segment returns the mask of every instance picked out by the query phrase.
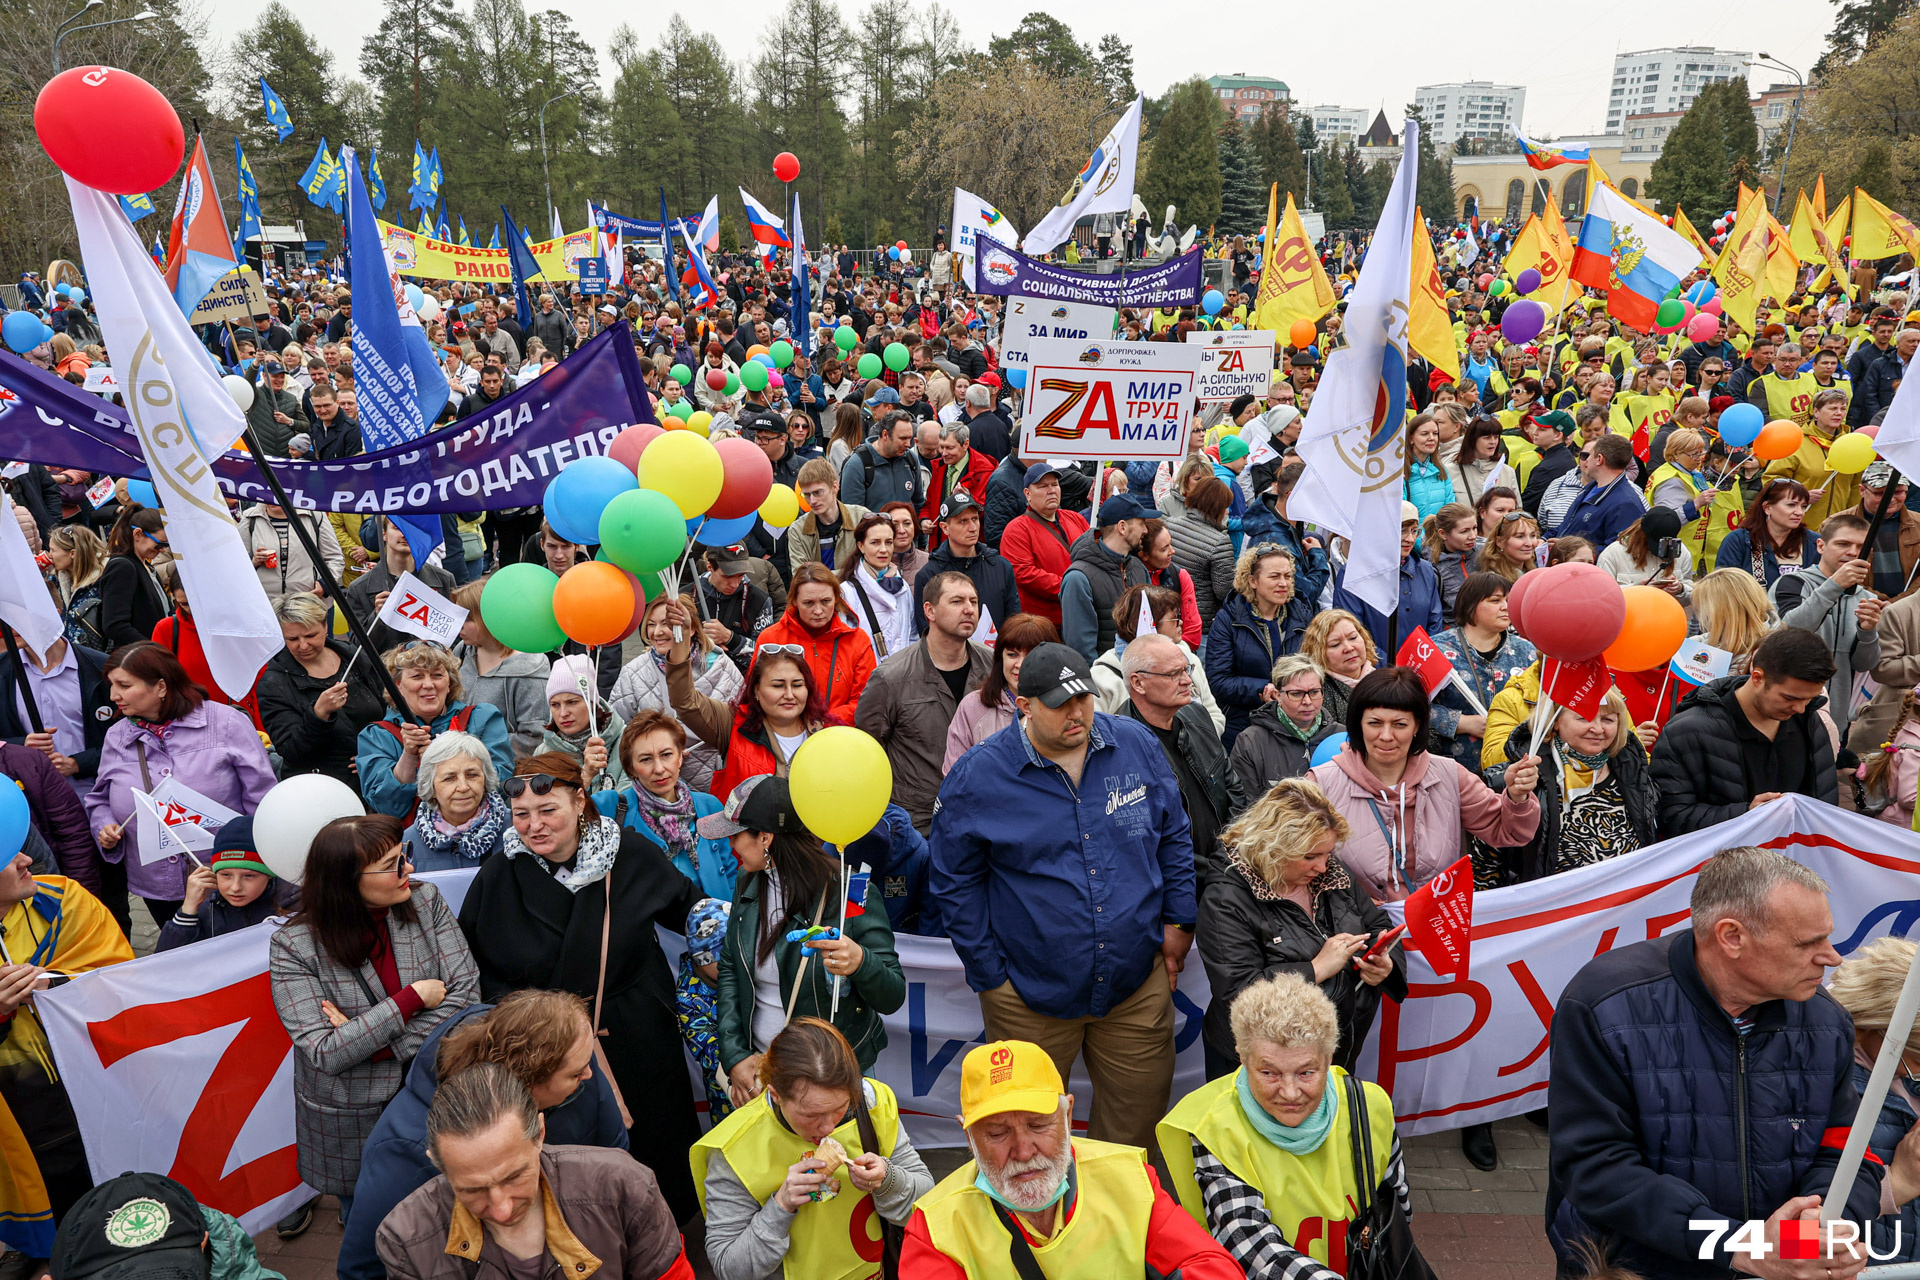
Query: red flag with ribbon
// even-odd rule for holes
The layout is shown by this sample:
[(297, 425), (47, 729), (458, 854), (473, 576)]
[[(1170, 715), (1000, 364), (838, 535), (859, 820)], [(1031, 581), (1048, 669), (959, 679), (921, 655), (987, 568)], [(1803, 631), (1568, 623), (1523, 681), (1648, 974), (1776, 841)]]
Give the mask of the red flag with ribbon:
[(1404, 919), (1409, 936), (1437, 975), (1466, 981), (1470, 967), (1473, 878), (1471, 859), (1464, 856), (1417, 889), (1406, 899)]
[(1430, 700), (1454, 675), (1451, 661), (1436, 645), (1424, 628), (1415, 626), (1398, 651), (1395, 661), (1396, 665), (1413, 669), (1419, 674)]
[(1583, 718), (1592, 720), (1597, 714), (1612, 683), (1612, 675), (1602, 658), (1582, 663), (1565, 662), (1551, 658), (1545, 658), (1546, 674), (1543, 695), (1559, 706), (1573, 710)]

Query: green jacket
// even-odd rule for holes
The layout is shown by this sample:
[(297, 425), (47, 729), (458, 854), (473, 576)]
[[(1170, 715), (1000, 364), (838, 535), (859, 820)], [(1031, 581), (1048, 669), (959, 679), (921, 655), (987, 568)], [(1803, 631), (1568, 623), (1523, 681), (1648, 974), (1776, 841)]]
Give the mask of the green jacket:
[(203, 1205), (200, 1210), (209, 1236), (210, 1280), (286, 1280), (282, 1274), (262, 1266), (253, 1241), (233, 1217)]
[[(869, 895), (864, 913), (847, 919), (846, 934), (865, 951), (861, 967), (842, 985), (838, 1016), (831, 1019), (852, 1045), (863, 1072), (870, 1072), (887, 1039), (881, 1015), (897, 1010), (905, 1000), (906, 984), (889, 919), (878, 895)], [(726, 1072), (764, 1047), (753, 1044), (754, 976), (765, 875), (754, 873), (742, 877), (734, 898), (726, 938), (719, 960), (718, 1037), (722, 1070)], [(786, 931), (807, 927), (812, 911), (783, 923), (772, 954), (779, 972), (782, 1004), (793, 999), (794, 984), (802, 956), (811, 956), (793, 1015), (830, 1018), (833, 978), (825, 972), (817, 954), (785, 938)], [(837, 917), (831, 887), (823, 923)]]

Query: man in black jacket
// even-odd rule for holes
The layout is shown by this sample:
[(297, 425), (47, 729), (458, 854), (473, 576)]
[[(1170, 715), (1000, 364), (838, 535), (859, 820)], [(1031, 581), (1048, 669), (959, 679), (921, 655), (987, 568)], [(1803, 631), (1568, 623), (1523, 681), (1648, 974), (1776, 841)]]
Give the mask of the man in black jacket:
[(1818, 634), (1801, 628), (1781, 627), (1767, 636), (1752, 655), (1750, 676), (1728, 676), (1701, 687), (1682, 700), (1654, 746), (1650, 762), (1659, 794), (1659, 832), (1663, 839), (1707, 828), (1792, 792), (1834, 804), (1838, 795), (1831, 739), (1816, 713), (1825, 702), (1825, 686), (1835, 670), (1832, 653)]
[(1540, 456), (1530, 473), (1522, 498), (1522, 505), (1528, 513), (1538, 516), (1541, 499), (1551, 484), (1574, 469), (1576, 461), (1565, 440), (1575, 431), (1575, 420), (1565, 410), (1553, 410), (1534, 419), (1530, 436)]
[(319, 461), (338, 461), (364, 453), (363, 437), (358, 423), (340, 411), (334, 389), (327, 384), (315, 384), (310, 394), (314, 418), (309, 430), (313, 459)]
[(776, 616), (769, 596), (747, 579), (752, 567), (748, 549), (739, 543), (728, 547), (709, 547), (704, 553), (709, 572), (697, 584), (706, 611), (701, 625), (707, 636), (744, 672), (749, 666), (758, 634), (773, 623)]
[(982, 614), (981, 630), (984, 635), (988, 617), (996, 628), (1019, 611), (1018, 586), (1010, 563), (982, 543), (983, 510), (965, 488), (957, 489), (940, 507), (941, 544), (931, 552), (927, 563), (918, 571), (913, 584), (913, 611), (919, 633), (924, 636), (930, 624), (923, 604), (926, 585), (941, 572), (960, 572), (974, 584)]
[[(1563, 1274), (1579, 1274), (1583, 1245), (1597, 1245), (1612, 1266), (1649, 1277), (1731, 1277), (1737, 1270), (1771, 1280), (1850, 1280), (1865, 1265), (1867, 1254), (1787, 1259), (1780, 1248), (1780, 1222), (1807, 1216), (1827, 1193), (1860, 1100), (1853, 1083), (1854, 1035), (1849, 1017), (1821, 987), (1827, 969), (1842, 960), (1829, 940), (1834, 924), (1821, 877), (1782, 853), (1750, 847), (1722, 849), (1701, 867), (1691, 894), (1691, 930), (1608, 950), (1586, 965), (1559, 996), (1551, 1023), (1548, 1232)], [(1863, 1160), (1839, 1216), (1856, 1225), (1879, 1214), (1881, 1168)], [(1741, 1224), (1764, 1218), (1771, 1251), (1762, 1259), (1739, 1251)], [(1716, 1235), (1692, 1224), (1726, 1224)]]
[(1178, 783), (1191, 829), (1196, 873), (1202, 888), (1223, 866), (1218, 850), (1218, 834), (1251, 800), (1232, 764), (1208, 713), (1193, 701), (1193, 684), (1186, 656), (1174, 641), (1156, 632), (1147, 632), (1128, 644), (1120, 660), (1129, 698), (1122, 713), (1145, 724), (1159, 740)]

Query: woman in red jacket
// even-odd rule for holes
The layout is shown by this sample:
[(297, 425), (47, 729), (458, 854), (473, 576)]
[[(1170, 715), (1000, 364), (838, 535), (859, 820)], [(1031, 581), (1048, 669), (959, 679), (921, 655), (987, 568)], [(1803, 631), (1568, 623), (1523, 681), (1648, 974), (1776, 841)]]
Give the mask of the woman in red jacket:
[[(757, 637), (757, 650), (761, 654), (778, 645), (805, 659), (830, 715), (839, 723), (851, 724), (862, 692), (878, 661), (871, 641), (856, 623), (839, 590), (839, 579), (820, 564), (801, 564), (793, 574), (785, 613)], [(716, 789), (716, 796), (730, 794)]]

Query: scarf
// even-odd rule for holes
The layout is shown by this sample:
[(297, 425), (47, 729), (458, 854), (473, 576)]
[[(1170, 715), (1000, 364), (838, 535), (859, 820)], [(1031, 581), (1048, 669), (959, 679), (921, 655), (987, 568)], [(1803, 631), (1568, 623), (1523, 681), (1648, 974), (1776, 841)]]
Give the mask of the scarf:
[(1077, 1184), (1077, 1162), (1070, 1161), (1066, 1175), (1060, 1181), (1055, 1192), (1046, 1203), (1035, 1208), (1014, 1205), (1001, 1196), (992, 1186), (983, 1169), (977, 1173), (974, 1185), (991, 1200), (1011, 1213), (1031, 1214), (1041, 1212), (1061, 1202)]
[(457, 826), (448, 823), (438, 810), (423, 807), (413, 826), (424, 847), (435, 854), (444, 854), (451, 848), (462, 860), (477, 862), (491, 852), (501, 832), (511, 824), (511, 808), (498, 792), (489, 792), (481, 808), (464, 824)]
[(904, 577), (895, 565), (890, 564), (883, 574), (874, 574), (870, 567), (863, 561), (861, 567), (869, 578), (882, 590), (890, 595), (899, 596), (906, 585)]
[(685, 782), (678, 782), (675, 797), (669, 801), (656, 796), (643, 786), (636, 785), (632, 789), (637, 798), (639, 815), (648, 828), (661, 839), (669, 854), (684, 852), (698, 871), (698, 842), (695, 825), (694, 794)]
[(1282, 728), (1303, 743), (1309, 743), (1313, 735), (1321, 729), (1325, 720), (1324, 710), (1317, 713), (1312, 724), (1304, 728), (1300, 727), (1282, 708), (1276, 712), (1275, 719)]
[(1236, 1073), (1236, 1088), (1243, 1113), (1259, 1134), (1283, 1150), (1295, 1156), (1306, 1156), (1319, 1149), (1329, 1135), (1337, 1110), (1335, 1080), (1330, 1071), (1320, 1102), (1314, 1111), (1297, 1127), (1288, 1126), (1275, 1118), (1254, 1098), (1249, 1086), (1245, 1067)]
[[(603, 879), (609, 871), (620, 845), (620, 828), (611, 817), (598, 817), (583, 830), (573, 859), (564, 865), (532, 854), (560, 885), (573, 892)], [(515, 829), (508, 829), (503, 836), (502, 851), (509, 860), (529, 851)]]

